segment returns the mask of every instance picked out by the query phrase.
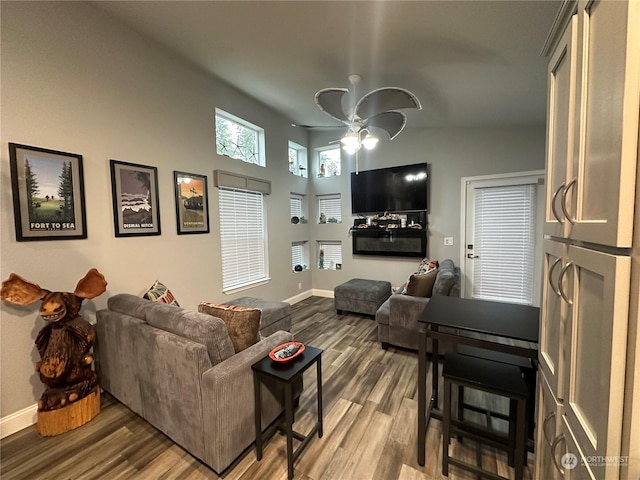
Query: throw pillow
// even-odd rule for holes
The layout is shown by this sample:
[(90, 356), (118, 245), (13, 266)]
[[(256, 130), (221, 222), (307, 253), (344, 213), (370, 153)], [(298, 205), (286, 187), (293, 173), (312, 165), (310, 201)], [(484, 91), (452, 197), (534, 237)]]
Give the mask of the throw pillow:
[(171, 291), (163, 284), (159, 281), (157, 279), (150, 288), (143, 296), (143, 298), (156, 302), (158, 302), (176, 306), (180, 306), (178, 302), (175, 298)]
[[(415, 274), (427, 273), (431, 271), (436, 270), (439, 266), (439, 262), (436, 260), (430, 260), (425, 257), (419, 264)], [(402, 286), (397, 289), (397, 293), (402, 294), (407, 294), (407, 289), (409, 284), (410, 278)]]
[(256, 308), (252, 308), (230, 305), (216, 304), (208, 302), (201, 302), (197, 310), (202, 313), (206, 313), (222, 319), (225, 323), (236, 354), (260, 341), (260, 337), (259, 332), (261, 316), (261, 310)]
[(424, 273), (411, 275), (408, 284), (406, 294), (411, 296), (422, 297), (431, 297), (432, 295), (433, 287), (435, 283), (438, 271), (437, 269)]

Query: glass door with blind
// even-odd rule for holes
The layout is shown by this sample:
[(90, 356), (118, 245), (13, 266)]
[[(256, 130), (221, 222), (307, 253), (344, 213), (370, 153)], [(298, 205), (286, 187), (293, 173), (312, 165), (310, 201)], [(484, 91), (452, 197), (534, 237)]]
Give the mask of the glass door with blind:
[(533, 305), (540, 305), (540, 265), (542, 242), (542, 228), (544, 192), (543, 174), (471, 178), (463, 179), (464, 209), (464, 227), (463, 262), (464, 276), (463, 297), (468, 298)]

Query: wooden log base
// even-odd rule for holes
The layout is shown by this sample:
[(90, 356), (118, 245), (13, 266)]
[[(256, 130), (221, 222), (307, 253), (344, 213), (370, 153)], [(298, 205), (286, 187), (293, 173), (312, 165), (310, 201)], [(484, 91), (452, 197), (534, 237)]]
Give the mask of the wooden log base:
[(85, 397), (62, 408), (49, 411), (38, 411), (38, 419), (37, 428), (39, 433), (43, 436), (53, 436), (61, 434), (81, 426), (92, 420), (100, 412), (100, 393), (99, 388), (95, 388), (90, 394)]

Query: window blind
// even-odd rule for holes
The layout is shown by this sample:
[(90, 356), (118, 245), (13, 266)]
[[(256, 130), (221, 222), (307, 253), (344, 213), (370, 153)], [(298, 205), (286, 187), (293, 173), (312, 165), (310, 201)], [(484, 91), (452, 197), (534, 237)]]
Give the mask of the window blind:
[(266, 259), (266, 238), (264, 224), (264, 216), (263, 193), (225, 188), (219, 188), (220, 233), (221, 241), (223, 290), (226, 291), (267, 280)]
[(290, 209), (291, 217), (297, 216), (299, 219), (302, 215), (302, 200), (301, 196), (295, 195), (292, 194), (290, 198)]
[(292, 266), (292, 270), (294, 270), (296, 265), (304, 266), (304, 242), (296, 242), (292, 244), (291, 248)]
[[(342, 262), (342, 257), (341, 242), (321, 241), (323, 242), (318, 242), (318, 268), (325, 269), (335, 269), (337, 264)], [(324, 252), (323, 259), (323, 264), (320, 268), (320, 251)]]
[(481, 188), (476, 189), (474, 220), (475, 235), (474, 242), (474, 253), (479, 257), (474, 260), (473, 291), (473, 298), (524, 304), (532, 304), (534, 264), (536, 187), (532, 184)]
[(331, 218), (335, 218), (339, 224), (341, 221), (341, 198), (340, 194), (333, 194), (331, 195), (327, 195), (317, 196), (318, 200), (319, 212), (320, 214), (324, 213), (326, 217), (327, 221)]

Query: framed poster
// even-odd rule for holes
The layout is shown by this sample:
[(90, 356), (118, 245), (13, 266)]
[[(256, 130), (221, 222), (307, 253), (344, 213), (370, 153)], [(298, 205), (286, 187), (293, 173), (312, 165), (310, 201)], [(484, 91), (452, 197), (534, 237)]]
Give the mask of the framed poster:
[(110, 160), (115, 231), (115, 237), (161, 235), (160, 223), (157, 172), (157, 168), (143, 165)]
[(82, 155), (24, 145), (9, 143), (10, 163), (16, 236), (16, 241), (78, 239), (87, 239)]
[(208, 200), (207, 180), (206, 176), (174, 171), (175, 200), (176, 204), (177, 231), (178, 235), (185, 234), (209, 233), (209, 223)]

